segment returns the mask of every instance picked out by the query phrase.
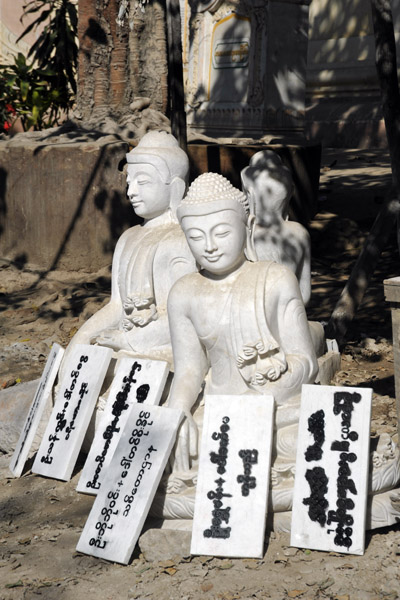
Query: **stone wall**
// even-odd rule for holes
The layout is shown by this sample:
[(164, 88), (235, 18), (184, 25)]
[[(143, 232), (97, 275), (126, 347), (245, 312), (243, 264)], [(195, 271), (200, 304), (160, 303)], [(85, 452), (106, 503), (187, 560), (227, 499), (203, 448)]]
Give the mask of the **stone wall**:
[(117, 239), (126, 228), (134, 222), (134, 214), (126, 197), (125, 175), (120, 170), (128, 148), (127, 144), (120, 142), (67, 142), (31, 141), (24, 135), (11, 142), (0, 142), (0, 256), (21, 266), (26, 265), (48, 270), (52, 268), (93, 271), (110, 264)]

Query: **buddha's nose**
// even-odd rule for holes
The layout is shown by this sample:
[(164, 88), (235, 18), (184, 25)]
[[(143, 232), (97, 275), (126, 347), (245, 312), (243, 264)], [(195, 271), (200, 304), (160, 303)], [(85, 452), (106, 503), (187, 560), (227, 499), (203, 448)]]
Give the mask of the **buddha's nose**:
[(136, 183), (135, 182), (131, 182), (128, 187), (128, 196), (132, 197), (137, 195), (138, 193), (138, 187)]
[(206, 238), (205, 243), (206, 241), (205, 250), (205, 251), (209, 253), (213, 252), (217, 249), (217, 245), (213, 236), (211, 235), (207, 235)]

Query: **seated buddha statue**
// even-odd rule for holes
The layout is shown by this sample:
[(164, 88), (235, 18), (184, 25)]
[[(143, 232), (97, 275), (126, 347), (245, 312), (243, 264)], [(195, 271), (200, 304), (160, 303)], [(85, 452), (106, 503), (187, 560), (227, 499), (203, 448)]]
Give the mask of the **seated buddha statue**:
[(177, 141), (172, 135), (165, 132), (152, 131), (146, 134), (135, 148), (126, 155), (127, 169), (128, 198), (136, 214), (144, 219), (143, 223), (130, 228), (124, 232), (118, 241), (113, 257), (112, 268), (111, 297), (109, 302), (84, 323), (70, 342), (65, 355), (78, 343), (100, 345), (113, 348), (117, 356), (121, 354), (171, 360), (171, 348), (167, 312), (167, 299), (170, 288), (182, 276), (195, 270), (195, 262), (176, 217), (176, 208), (185, 193), (189, 167), (187, 155), (179, 146)]
[(198, 439), (202, 424), (202, 388), (205, 380), (205, 395), (254, 394), (273, 395), (277, 406), (276, 417), (275, 469), (284, 460), (293, 468), (295, 457), (295, 445), (301, 387), (303, 383), (313, 383), (318, 370), (316, 356), (296, 275), (287, 267), (272, 261), (257, 261), (253, 241), (255, 218), (250, 212), (245, 194), (235, 188), (221, 175), (206, 172), (195, 180), (176, 211), (199, 271), (183, 277), (173, 285), (169, 297), (168, 306), (174, 362), (174, 376), (168, 405), (183, 410), (185, 417), (178, 436), (172, 471), (164, 481), (164, 498), (161, 490), (153, 509), (153, 514), (162, 511), (164, 516), (179, 515), (183, 518), (190, 518), (193, 510), (195, 482), (197, 477)]
[[(272, 261), (258, 261), (253, 242), (255, 218), (249, 207), (247, 195), (234, 188), (222, 175), (207, 173), (195, 179), (177, 210), (177, 215), (199, 270), (184, 276), (174, 284), (169, 294), (168, 307), (174, 362), (174, 376), (168, 403), (170, 407), (181, 409), (185, 416), (179, 431), (169, 470), (165, 474), (152, 506), (151, 515), (166, 519), (166, 527), (190, 527), (193, 516), (198, 467), (198, 451), (203, 419), (203, 395), (273, 395), (276, 405), (272, 451), (269, 514), (276, 530), (290, 531), (296, 457), (301, 388), (302, 384), (313, 383), (318, 371), (316, 353), (297, 278), (290, 268)], [(400, 479), (400, 453), (397, 444), (387, 435), (383, 435), (371, 448), (368, 529), (394, 523), (400, 518), (400, 489), (395, 489)]]
[(304, 304), (308, 304), (311, 294), (311, 258), (310, 237), (307, 230), (298, 222), (288, 220), (289, 204), (293, 191), (293, 180), (291, 172), (282, 162), (279, 156), (271, 150), (264, 150), (253, 155), (248, 166), (241, 173), (243, 189), (247, 195), (250, 206), (255, 215), (256, 219), (254, 238), (255, 249), (259, 260), (273, 260), (289, 267), (297, 276)]

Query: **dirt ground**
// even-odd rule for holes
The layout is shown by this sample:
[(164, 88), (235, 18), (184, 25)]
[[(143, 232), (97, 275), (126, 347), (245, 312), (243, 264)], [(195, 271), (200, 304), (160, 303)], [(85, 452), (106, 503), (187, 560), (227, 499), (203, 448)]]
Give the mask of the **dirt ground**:
[[(400, 525), (367, 533), (365, 556), (359, 556), (303, 550), (289, 547), (289, 535), (268, 532), (263, 560), (226, 559), (174, 556), (160, 562), (147, 562), (137, 547), (130, 565), (125, 567), (76, 553), (75, 547), (94, 499), (75, 492), (83, 457), (78, 464), (72, 480), (66, 483), (33, 475), (29, 470), (19, 479), (13, 479), (8, 470), (9, 454), (0, 457), (0, 600), (34, 599), (53, 600), (124, 600), (145, 599), (209, 600), (311, 598), (329, 598), (338, 600), (393, 599), (400, 598)], [(65, 346), (82, 323), (109, 298), (110, 268), (95, 274), (58, 272), (46, 273), (21, 270), (3, 261), (0, 266), (0, 387), (5, 388), (40, 376), (52, 342)], [(344, 151), (324, 150), (321, 171), (319, 211), (310, 226), (313, 248), (312, 270), (313, 296), (308, 310), (309, 318), (327, 321), (390, 184), (389, 157), (385, 151)], [(372, 435), (396, 432), (396, 418), (390, 312), (383, 293), (383, 280), (399, 274), (399, 257), (394, 231), (342, 348), (342, 365), (334, 383), (373, 388)]]

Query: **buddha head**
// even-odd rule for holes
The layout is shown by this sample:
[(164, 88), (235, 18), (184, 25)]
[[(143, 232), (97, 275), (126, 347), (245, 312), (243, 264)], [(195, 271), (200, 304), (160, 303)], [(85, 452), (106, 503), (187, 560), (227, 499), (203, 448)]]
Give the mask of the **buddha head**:
[(186, 187), (189, 168), (189, 163), (187, 155), (180, 147), (175, 137), (167, 132), (151, 131), (143, 136), (137, 146), (126, 155), (127, 163), (127, 171), (128, 197), (137, 215), (147, 220), (152, 219), (170, 210), (175, 218), (176, 207), (183, 197)]
[(245, 194), (231, 185), (229, 181), (221, 175), (213, 173), (206, 173), (199, 176), (191, 185), (186, 196), (182, 201), (177, 210), (178, 219), (185, 234), (189, 246), (200, 269), (217, 276), (229, 274), (237, 269), (247, 260), (256, 260), (253, 244), (253, 234), (254, 216), (249, 214), (249, 209)]
[(250, 161), (249, 166), (242, 170), (241, 175), (243, 190), (247, 195), (251, 211), (256, 213), (257, 223), (270, 222), (275, 217), (287, 218), (290, 200), (293, 190), (293, 179), (290, 171), (282, 162), (279, 156), (271, 150), (266, 150), (255, 153)]

